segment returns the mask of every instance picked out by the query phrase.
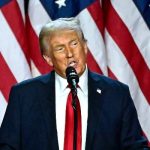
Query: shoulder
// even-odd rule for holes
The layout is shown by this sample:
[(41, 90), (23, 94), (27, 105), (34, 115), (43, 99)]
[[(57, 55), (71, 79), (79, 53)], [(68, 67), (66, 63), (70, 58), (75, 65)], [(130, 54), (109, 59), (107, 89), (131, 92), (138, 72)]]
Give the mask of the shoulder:
[(117, 80), (115, 80), (109, 77), (102, 75), (99, 74), (94, 72), (89, 71), (89, 80), (92, 80), (89, 82), (95, 82), (95, 84), (99, 85), (103, 88), (102, 89), (112, 90), (111, 91), (113, 90), (114, 91), (120, 90), (119, 91), (129, 92), (129, 89), (128, 85), (125, 84)]
[(121, 109), (128, 108), (126, 107), (134, 108), (133, 100), (132, 99), (129, 89), (128, 85), (125, 84), (121, 82), (110, 78), (96, 73), (90, 72), (89, 73), (89, 78), (90, 82), (94, 82), (92, 83), (92, 87), (95, 88), (95, 87), (101, 89), (101, 90), (103, 93), (102, 95), (101, 93), (101, 98), (103, 98), (103, 102), (105, 102), (109, 107), (107, 108), (114, 106), (114, 108), (120, 110), (115, 106), (120, 106)]
[(10, 89), (9, 100), (9, 105), (13, 100), (13, 103), (23, 103), (28, 105), (31, 104), (31, 106), (34, 101), (39, 102), (38, 98), (39, 99), (40, 99), (44, 96), (43, 95), (46, 97), (49, 93), (51, 82), (54, 76), (53, 75), (54, 73), (52, 72), (41, 76), (26, 80), (16, 84), (17, 85), (12, 86), (11, 91)]
[(43, 75), (33, 78), (25, 80), (12, 86), (12, 90), (22, 91), (23, 90), (28, 90), (26, 91), (37, 89), (41, 87), (43, 87), (47, 85), (50, 81), (51, 77), (54, 73), (52, 72), (44, 75)]

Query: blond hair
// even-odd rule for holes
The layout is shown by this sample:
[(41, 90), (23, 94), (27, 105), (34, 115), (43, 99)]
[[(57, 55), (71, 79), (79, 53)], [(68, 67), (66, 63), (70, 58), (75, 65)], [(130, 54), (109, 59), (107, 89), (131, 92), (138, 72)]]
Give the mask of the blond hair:
[(78, 35), (78, 36), (82, 38), (82, 40), (85, 40), (86, 41), (83, 34), (82, 29), (81, 29), (79, 20), (75, 18), (59, 18), (59, 19), (52, 21), (48, 23), (44, 26), (43, 27), (41, 30), (40, 34), (39, 35), (39, 42), (41, 53), (42, 55), (47, 53), (46, 52), (49, 50), (49, 44), (48, 40), (50, 37), (52, 32), (56, 32), (55, 31), (67, 29), (76, 31)]

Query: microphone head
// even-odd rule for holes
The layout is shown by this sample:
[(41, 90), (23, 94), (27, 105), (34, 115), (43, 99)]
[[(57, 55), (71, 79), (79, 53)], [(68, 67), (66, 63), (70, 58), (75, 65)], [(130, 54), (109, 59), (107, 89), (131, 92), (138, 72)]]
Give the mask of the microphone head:
[(79, 81), (79, 77), (74, 67), (68, 66), (70, 67), (67, 67), (66, 71), (66, 75), (68, 83), (72, 85), (72, 81), (75, 80), (76, 81), (76, 85)]

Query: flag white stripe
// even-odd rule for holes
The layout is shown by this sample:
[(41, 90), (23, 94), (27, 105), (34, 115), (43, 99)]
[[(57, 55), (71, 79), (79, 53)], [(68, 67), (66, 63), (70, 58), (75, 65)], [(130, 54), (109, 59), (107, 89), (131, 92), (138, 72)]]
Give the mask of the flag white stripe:
[[(29, 18), (31, 23), (31, 25), (37, 36), (39, 36), (40, 31), (43, 26), (50, 21), (51, 21), (51, 20), (43, 6), (39, 0), (30, 0), (28, 11)], [(41, 74), (36, 65), (34, 63), (32, 59), (31, 62), (31, 66), (32, 76), (35, 77), (41, 75)], [(40, 16), (42, 17), (39, 17)]]
[(17, 2), (21, 12), (22, 17), (25, 23), (25, 15), (24, 11), (25, 13), (24, 1), (22, 0), (18, 0), (15, 2)]
[(36, 33), (37, 37), (39, 35), (40, 31), (43, 26), (44, 25), (50, 21), (50, 17), (48, 15), (46, 11), (43, 7), (40, 1), (38, 0), (30, 0), (28, 12), (31, 24), (33, 28)]
[(106, 45), (108, 57), (108, 65), (111, 69), (112, 71), (119, 81), (126, 83), (130, 87), (131, 95), (133, 99), (134, 103), (138, 113), (139, 120), (144, 131), (148, 137), (149, 141), (150, 139), (150, 120), (148, 116), (150, 116), (150, 109), (149, 105), (140, 88), (137, 80), (132, 70), (125, 57), (119, 48), (116, 44), (112, 39), (108, 32), (106, 30), (105, 34), (107, 41), (106, 40)]
[(87, 44), (89, 49), (97, 63), (101, 69), (104, 75), (108, 75), (107, 70), (107, 66), (105, 46), (104, 45), (103, 38), (94, 21), (92, 17), (88, 11), (89, 10), (85, 9), (78, 15), (79, 20), (80, 18), (80, 23), (86, 39), (87, 39)]
[[(0, 50), (5, 60), (11, 71), (14, 75), (17, 81), (19, 82), (23, 80), (31, 77), (30, 70), (27, 62), (23, 52), (15, 37), (3, 15), (0, 10), (0, 21), (1, 19), (0, 28), (0, 41), (4, 41), (0, 43)], [(9, 36), (9, 40), (8, 38)]]
[(102, 0), (99, 0), (101, 7), (102, 5)]
[(7, 103), (4, 97), (3, 96), (1, 90), (0, 93), (0, 127), (6, 110), (7, 104)]
[(38, 69), (35, 65), (33, 61), (31, 59), (31, 69), (32, 75), (33, 77), (37, 77), (37, 76), (41, 75), (41, 74)]
[(120, 16), (124, 23), (128, 28), (135, 42), (139, 49), (139, 50), (143, 57), (149, 68), (150, 70), (150, 33), (148, 28), (140, 13), (135, 5), (133, 1), (129, 0), (120, 1), (116, 0), (112, 0), (114, 1), (111, 1), (114, 8), (117, 12), (119, 16)]

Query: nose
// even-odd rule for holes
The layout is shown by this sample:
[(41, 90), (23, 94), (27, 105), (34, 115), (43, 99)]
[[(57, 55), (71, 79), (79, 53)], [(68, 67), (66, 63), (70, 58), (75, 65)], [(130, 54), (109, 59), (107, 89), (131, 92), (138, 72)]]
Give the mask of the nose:
[(66, 50), (66, 57), (69, 58), (73, 57), (73, 53), (71, 49), (72, 48), (67, 47)]

